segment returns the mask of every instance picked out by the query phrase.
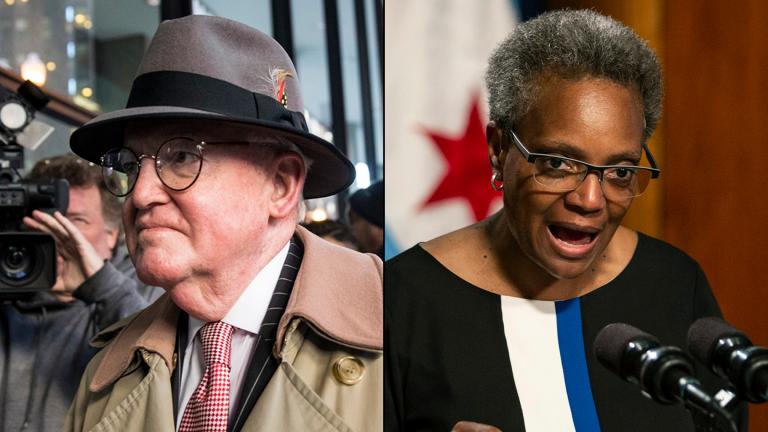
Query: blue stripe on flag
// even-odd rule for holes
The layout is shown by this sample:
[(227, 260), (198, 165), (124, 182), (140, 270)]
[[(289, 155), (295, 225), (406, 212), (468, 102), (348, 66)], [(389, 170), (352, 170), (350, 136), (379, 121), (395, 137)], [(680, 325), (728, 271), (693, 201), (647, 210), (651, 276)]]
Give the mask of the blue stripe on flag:
[(384, 252), (385, 260), (393, 257), (401, 252), (393, 237), (388, 234), (388, 231), (385, 227), (384, 242)]
[(575, 428), (577, 432), (599, 432), (600, 428), (592, 394), (589, 375), (586, 363), (579, 298), (555, 302), (556, 309), (558, 341), (568, 399)]

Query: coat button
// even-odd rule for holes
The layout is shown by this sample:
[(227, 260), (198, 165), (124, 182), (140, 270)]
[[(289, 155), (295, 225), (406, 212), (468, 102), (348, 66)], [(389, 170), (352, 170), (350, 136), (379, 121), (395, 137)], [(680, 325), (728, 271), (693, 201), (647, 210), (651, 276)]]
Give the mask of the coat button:
[(336, 379), (343, 384), (351, 386), (361, 381), (364, 375), (365, 367), (361, 360), (352, 356), (346, 356), (336, 360), (333, 365), (333, 374)]

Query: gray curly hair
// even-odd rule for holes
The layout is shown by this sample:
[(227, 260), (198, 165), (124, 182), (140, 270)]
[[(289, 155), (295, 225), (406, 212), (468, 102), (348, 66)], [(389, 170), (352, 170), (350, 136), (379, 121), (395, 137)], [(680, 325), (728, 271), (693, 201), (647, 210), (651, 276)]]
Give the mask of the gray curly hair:
[(497, 47), (491, 56), (486, 74), (486, 82), (489, 95), (490, 119), (502, 127), (510, 127), (527, 113), (536, 97), (537, 79), (547, 72), (565, 79), (577, 79), (588, 76), (604, 78), (639, 91), (643, 101), (645, 123), (644, 136), (646, 140), (651, 136), (661, 116), (663, 88), (659, 62), (655, 54), (636, 33), (621, 23), (591, 10), (559, 10), (545, 13), (536, 18), (521, 24)]

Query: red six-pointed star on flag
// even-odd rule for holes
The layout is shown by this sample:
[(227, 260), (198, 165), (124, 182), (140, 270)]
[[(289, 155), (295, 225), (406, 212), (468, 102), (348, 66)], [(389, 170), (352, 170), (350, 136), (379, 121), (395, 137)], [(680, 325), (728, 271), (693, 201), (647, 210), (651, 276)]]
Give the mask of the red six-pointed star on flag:
[(438, 186), (423, 205), (425, 207), (432, 203), (454, 198), (466, 200), (471, 207), (476, 221), (483, 219), (490, 213), (491, 203), (500, 195), (492, 189), (490, 184), (491, 172), (488, 156), (488, 150), (483, 123), (480, 117), (478, 102), (479, 97), (473, 97), (468, 119), (462, 136), (456, 137), (451, 137), (427, 129), (426, 133), (442, 153), (448, 168)]

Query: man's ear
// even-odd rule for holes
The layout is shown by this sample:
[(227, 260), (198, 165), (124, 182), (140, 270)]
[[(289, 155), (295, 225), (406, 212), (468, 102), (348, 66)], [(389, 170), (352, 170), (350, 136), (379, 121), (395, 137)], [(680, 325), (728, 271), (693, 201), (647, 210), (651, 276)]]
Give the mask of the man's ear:
[(287, 152), (275, 156), (273, 163), (272, 181), (274, 186), (270, 199), (269, 206), (270, 216), (274, 218), (281, 219), (291, 215), (296, 209), (300, 199), (306, 177), (304, 162), (300, 155), (292, 152)]
[(486, 127), (486, 133), (488, 148), (489, 160), (494, 171), (502, 172), (506, 155), (506, 143), (503, 128), (496, 125), (495, 121), (490, 121)]

